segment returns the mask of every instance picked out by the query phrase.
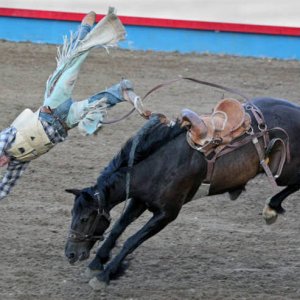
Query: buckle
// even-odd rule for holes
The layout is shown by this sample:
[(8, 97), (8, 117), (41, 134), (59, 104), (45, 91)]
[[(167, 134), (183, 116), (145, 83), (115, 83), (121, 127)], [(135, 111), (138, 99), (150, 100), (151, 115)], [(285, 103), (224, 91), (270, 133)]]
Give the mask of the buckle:
[(52, 114), (53, 113), (52, 109), (48, 106), (43, 106), (40, 108), (40, 112), (47, 113), (48, 114)]

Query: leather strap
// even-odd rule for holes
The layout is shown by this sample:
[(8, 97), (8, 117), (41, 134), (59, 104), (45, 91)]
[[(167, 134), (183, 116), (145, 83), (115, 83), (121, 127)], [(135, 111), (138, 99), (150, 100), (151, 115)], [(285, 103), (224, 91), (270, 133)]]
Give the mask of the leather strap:
[(40, 111), (44, 113), (51, 114), (53, 113), (52, 109), (48, 106), (42, 106), (40, 109)]
[(182, 80), (186, 80), (194, 82), (200, 84), (205, 85), (223, 90), (233, 94), (235, 94), (240, 96), (245, 99), (243, 100), (250, 101), (250, 99), (244, 94), (240, 91), (236, 89), (230, 88), (225, 86), (210, 82), (197, 79), (189, 77), (182, 77), (162, 83), (156, 86), (146, 93), (144, 97), (141, 99), (143, 100), (147, 97), (153, 92), (158, 89), (162, 87), (167, 86), (174, 83)]
[(265, 160), (264, 156), (264, 152), (262, 151), (262, 147), (261, 147), (257, 138), (255, 136), (252, 140), (252, 142), (254, 145), (258, 154), (260, 162), (260, 164), (264, 170), (270, 183), (274, 188), (278, 187), (274, 177), (270, 169)]

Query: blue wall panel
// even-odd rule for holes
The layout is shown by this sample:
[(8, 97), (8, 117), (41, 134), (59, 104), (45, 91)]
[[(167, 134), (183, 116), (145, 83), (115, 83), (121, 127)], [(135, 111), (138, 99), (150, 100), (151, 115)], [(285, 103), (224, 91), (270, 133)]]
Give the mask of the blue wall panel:
[[(125, 26), (128, 33), (126, 41), (120, 43), (121, 48), (136, 50), (175, 51), (183, 53), (187, 53), (191, 52), (202, 53), (223, 54), (245, 56), (264, 57), (284, 59), (295, 59), (300, 60), (300, 37), (292, 36), (253, 34), (207, 31), (163, 28), (151, 27)], [(26, 41), (37, 43), (61, 44), (63, 35), (67, 34), (71, 30), (75, 31), (79, 23), (75, 22), (46, 20), (4, 17), (0, 17), (0, 38), (6, 40), (19, 42)]]

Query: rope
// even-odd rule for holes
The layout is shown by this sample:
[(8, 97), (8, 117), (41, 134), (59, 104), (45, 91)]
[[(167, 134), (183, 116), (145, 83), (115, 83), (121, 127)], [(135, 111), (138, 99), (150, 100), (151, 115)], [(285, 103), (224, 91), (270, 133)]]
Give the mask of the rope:
[[(244, 94), (240, 91), (239, 90), (228, 87), (214, 83), (197, 79), (189, 77), (181, 77), (176, 79), (175, 79), (161, 83), (154, 87), (150, 90), (142, 97), (141, 102), (145, 100), (150, 94), (159, 89), (165, 86), (167, 86), (179, 81), (184, 80), (191, 81), (200, 84), (205, 85), (226, 91), (230, 93), (235, 94), (241, 96), (244, 100), (249, 101), (249, 97)], [(120, 118), (108, 121), (104, 121), (101, 123), (106, 124), (111, 124), (116, 123), (123, 120), (131, 115), (136, 109), (136, 107), (130, 110), (130, 111)]]

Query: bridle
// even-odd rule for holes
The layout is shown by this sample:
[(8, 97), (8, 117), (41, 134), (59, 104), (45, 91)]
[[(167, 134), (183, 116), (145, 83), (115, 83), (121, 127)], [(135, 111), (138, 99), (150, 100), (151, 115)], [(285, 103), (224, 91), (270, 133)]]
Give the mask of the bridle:
[(72, 241), (73, 242), (94, 241), (101, 241), (104, 239), (103, 235), (95, 235), (95, 232), (99, 221), (103, 216), (107, 222), (110, 223), (111, 219), (109, 212), (106, 211), (103, 207), (102, 203), (103, 201), (101, 199), (100, 194), (98, 191), (94, 193), (94, 196), (97, 200), (98, 206), (97, 210), (97, 214), (94, 221), (92, 225), (87, 232), (81, 232), (74, 230), (70, 228), (68, 236), (68, 240)]

